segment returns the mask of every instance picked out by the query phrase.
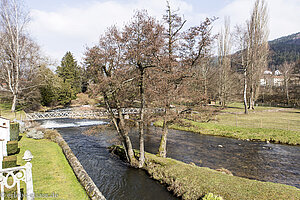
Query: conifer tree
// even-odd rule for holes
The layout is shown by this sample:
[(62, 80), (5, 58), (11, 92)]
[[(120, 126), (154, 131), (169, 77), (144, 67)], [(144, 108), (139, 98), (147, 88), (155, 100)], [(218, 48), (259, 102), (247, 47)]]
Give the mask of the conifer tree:
[[(61, 66), (58, 66), (56, 72), (59, 77), (62, 78), (63, 82), (64, 85), (67, 86), (62, 94), (59, 95), (61, 100), (63, 100), (64, 104), (68, 104), (73, 99), (75, 99), (77, 94), (81, 92), (81, 83), (80, 68), (73, 56), (71, 52), (68, 51), (62, 59), (61, 64)], [(64, 99), (69, 99), (66, 101), (62, 99)]]

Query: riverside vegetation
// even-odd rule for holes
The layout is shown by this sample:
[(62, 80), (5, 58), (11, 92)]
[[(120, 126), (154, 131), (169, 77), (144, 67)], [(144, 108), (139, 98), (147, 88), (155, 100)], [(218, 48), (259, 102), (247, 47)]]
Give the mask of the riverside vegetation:
[[(148, 153), (146, 153), (144, 170), (154, 179), (167, 186), (168, 190), (172, 191), (175, 195), (184, 199), (206, 199), (211, 192), (218, 200), (217, 196), (223, 197), (221, 199), (235, 200), (252, 199), (284, 199), (295, 200), (300, 198), (300, 191), (298, 188), (276, 183), (264, 182), (233, 176), (204, 167), (199, 167), (192, 164), (188, 164), (169, 158), (164, 158)], [(109, 148), (117, 155), (124, 159), (125, 157), (124, 149), (120, 146), (113, 146)], [(135, 150), (135, 154), (139, 154), (139, 152)]]

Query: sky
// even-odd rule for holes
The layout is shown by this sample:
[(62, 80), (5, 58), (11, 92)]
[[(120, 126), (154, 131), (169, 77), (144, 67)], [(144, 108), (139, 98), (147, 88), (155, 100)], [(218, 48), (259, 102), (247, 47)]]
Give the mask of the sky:
[[(32, 37), (41, 47), (44, 54), (49, 57), (59, 65), (61, 59), (67, 51), (71, 51), (79, 63), (82, 61), (84, 51), (87, 47), (91, 47), (97, 43), (101, 34), (103, 34), (107, 27), (114, 25), (121, 27), (130, 20), (136, 9), (147, 9), (148, 13), (160, 20), (166, 9), (165, 0), (42, 0), (23, 0), (30, 13), (31, 20), (29, 25), (28, 30)], [(217, 33), (222, 26), (224, 17), (230, 17), (231, 25), (233, 27), (237, 24), (243, 24), (249, 17), (255, 0), (169, 0), (172, 8), (179, 11), (177, 12), (187, 20), (185, 28), (197, 25), (207, 17), (211, 17), (215, 16), (219, 18), (214, 24), (213, 32)], [(300, 0), (266, 0), (269, 12), (269, 18), (270, 40), (283, 36), (295, 33), (300, 32)]]

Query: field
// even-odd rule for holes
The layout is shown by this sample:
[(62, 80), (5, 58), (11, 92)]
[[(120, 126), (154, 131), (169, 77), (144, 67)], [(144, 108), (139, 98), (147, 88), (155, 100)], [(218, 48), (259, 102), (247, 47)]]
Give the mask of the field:
[(215, 122), (216, 124), (250, 128), (261, 128), (276, 129), (297, 131), (300, 132), (300, 109), (285, 108), (271, 107), (265, 107), (259, 106), (254, 109), (256, 110), (250, 110), (248, 115), (243, 114), (244, 109), (242, 104), (235, 103), (230, 105), (225, 109), (220, 111), (220, 113), (217, 117)]

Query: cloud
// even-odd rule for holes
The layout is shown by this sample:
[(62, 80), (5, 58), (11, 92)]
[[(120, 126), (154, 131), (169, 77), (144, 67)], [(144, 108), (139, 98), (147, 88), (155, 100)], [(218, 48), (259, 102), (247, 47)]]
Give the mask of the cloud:
[[(60, 60), (67, 50), (73, 52), (76, 58), (80, 60), (84, 53), (85, 46), (90, 46), (96, 43), (100, 35), (103, 34), (107, 27), (115, 24), (120, 27), (131, 18), (135, 10), (140, 9), (147, 9), (150, 15), (160, 18), (164, 14), (165, 8), (165, 4), (160, 0), (137, 0), (139, 1), (128, 3), (122, 3), (115, 1), (98, 2), (96, 1), (85, 3), (77, 7), (66, 7), (66, 6), (55, 12), (50, 12), (38, 10), (31, 10), (31, 15), (32, 21), (30, 25), (30, 29), (31, 33), (41, 46), (46, 50), (49, 55), (57, 60)], [(180, 0), (172, 1), (172, 7), (180, 7), (181, 12), (187, 12), (192, 10), (192, 7), (186, 3)]]
[[(275, 39), (279, 37), (298, 32), (300, 31), (300, 25), (299, 21), (300, 17), (300, 5), (299, 0), (266, 0), (269, 12), (269, 25), (270, 33), (269, 40)], [(236, 24), (240, 24), (245, 23), (246, 20), (249, 19), (251, 11), (253, 7), (255, 0), (234, 0), (222, 9), (219, 11), (219, 15), (222, 19), (225, 16), (230, 16), (232, 26)]]
[[(86, 46), (91, 46), (97, 43), (100, 35), (103, 34), (106, 28), (114, 24), (121, 27), (130, 20), (135, 10), (140, 9), (147, 9), (150, 15), (154, 16), (160, 19), (166, 10), (165, 1), (159, 0), (141, 0), (121, 1), (115, 0), (101, 1), (86, 1), (80, 4), (59, 6), (58, 10), (50, 12), (36, 9), (31, 11), (31, 16), (32, 20), (29, 28), (31, 33), (47, 54), (53, 58), (59, 61), (67, 51), (73, 52), (77, 60), (81, 61)], [(255, 0), (230, 0), (228, 4), (214, 13), (202, 13), (195, 10), (195, 6), (201, 4), (206, 4), (202, 1), (194, 0), (194, 2), (182, 0), (172, 0), (171, 3), (172, 8), (180, 8), (179, 12), (187, 21), (186, 27), (198, 25), (205, 17), (211, 17), (214, 15), (221, 18), (215, 24), (214, 32), (218, 32), (221, 26), (224, 16), (230, 16), (232, 26), (243, 23), (248, 19)], [(299, 21), (300, 17), (300, 7), (299, 0), (267, 0), (269, 9), (270, 21), (270, 39), (272, 39), (300, 31), (300, 25)]]

